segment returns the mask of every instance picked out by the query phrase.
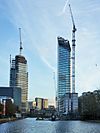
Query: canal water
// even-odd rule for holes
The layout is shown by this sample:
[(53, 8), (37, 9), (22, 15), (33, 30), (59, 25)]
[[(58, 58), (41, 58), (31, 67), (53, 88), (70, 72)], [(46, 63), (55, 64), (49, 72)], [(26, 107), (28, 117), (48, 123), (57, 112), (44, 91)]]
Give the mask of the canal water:
[(0, 133), (100, 133), (100, 123), (83, 122), (81, 121), (38, 121), (37, 119), (37, 121), (33, 118), (28, 118), (20, 120), (12, 122), (11, 122), (0, 124)]

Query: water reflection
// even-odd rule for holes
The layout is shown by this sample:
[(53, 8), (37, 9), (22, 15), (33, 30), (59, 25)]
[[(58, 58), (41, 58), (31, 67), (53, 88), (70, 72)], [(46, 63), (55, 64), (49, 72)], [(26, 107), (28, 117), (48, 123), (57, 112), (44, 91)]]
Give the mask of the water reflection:
[(62, 121), (61, 122), (57, 122), (55, 126), (56, 130), (56, 133), (68, 133), (69, 131), (69, 127), (68, 122)]
[(25, 119), (13, 122), (5, 123), (0, 125), (0, 133), (100, 133), (100, 124), (98, 123), (92, 123), (77, 121), (53, 121), (55, 122), (49, 121), (36, 121), (36, 120), (32, 118), (28, 118), (26, 119)]

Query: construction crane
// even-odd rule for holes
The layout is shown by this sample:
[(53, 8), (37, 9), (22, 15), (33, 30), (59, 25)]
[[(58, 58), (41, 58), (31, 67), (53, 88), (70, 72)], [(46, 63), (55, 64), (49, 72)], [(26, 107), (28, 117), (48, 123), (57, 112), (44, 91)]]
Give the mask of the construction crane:
[(22, 49), (23, 49), (22, 45), (21, 34), (21, 28), (19, 28), (19, 32), (20, 42), (20, 56), (22, 53)]
[(55, 76), (55, 72), (54, 70), (53, 75), (54, 84), (55, 94), (55, 107), (56, 105), (56, 100), (57, 96), (56, 95), (56, 81)]
[(11, 53), (10, 55), (10, 70), (11, 68)]
[(72, 33), (72, 93), (75, 93), (75, 40), (76, 42), (75, 37), (75, 33), (77, 29), (76, 29), (74, 20), (71, 8), (70, 3), (69, 6), (72, 22), (73, 26)]

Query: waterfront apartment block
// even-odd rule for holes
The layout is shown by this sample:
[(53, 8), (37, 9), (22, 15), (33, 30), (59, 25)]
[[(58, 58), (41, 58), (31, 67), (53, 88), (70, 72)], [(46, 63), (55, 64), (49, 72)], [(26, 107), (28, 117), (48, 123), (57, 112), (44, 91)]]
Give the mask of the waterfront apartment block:
[(71, 110), (71, 93), (66, 93), (66, 94), (62, 96), (60, 100), (60, 104), (61, 106), (60, 107), (60, 111), (59, 112), (63, 114), (68, 114)]
[(78, 111), (78, 93), (71, 93), (71, 112), (73, 113), (77, 113)]
[(78, 112), (78, 93), (67, 93), (63, 96), (62, 97), (60, 101), (61, 107), (60, 108), (60, 112), (63, 114), (76, 113)]

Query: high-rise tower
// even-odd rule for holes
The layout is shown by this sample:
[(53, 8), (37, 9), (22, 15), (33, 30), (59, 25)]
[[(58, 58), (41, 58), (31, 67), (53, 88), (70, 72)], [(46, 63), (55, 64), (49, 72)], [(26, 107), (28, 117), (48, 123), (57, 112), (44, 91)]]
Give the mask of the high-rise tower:
[(58, 87), (57, 92), (57, 108), (59, 112), (61, 108), (60, 100), (61, 102), (62, 95), (63, 97), (66, 93), (70, 93), (71, 88), (70, 83), (70, 56), (71, 50), (70, 46), (69, 41), (64, 39), (65, 38), (59, 37), (58, 38), (58, 85), (57, 89)]
[(21, 89), (21, 104), (22, 112), (26, 112), (27, 108), (28, 91), (28, 76), (27, 65), (27, 61), (24, 56), (20, 55), (22, 54), (22, 47), (21, 34), (21, 30), (19, 27), (20, 35), (20, 54), (15, 56), (15, 59), (10, 60), (11, 65), (10, 66), (10, 86), (20, 87)]

